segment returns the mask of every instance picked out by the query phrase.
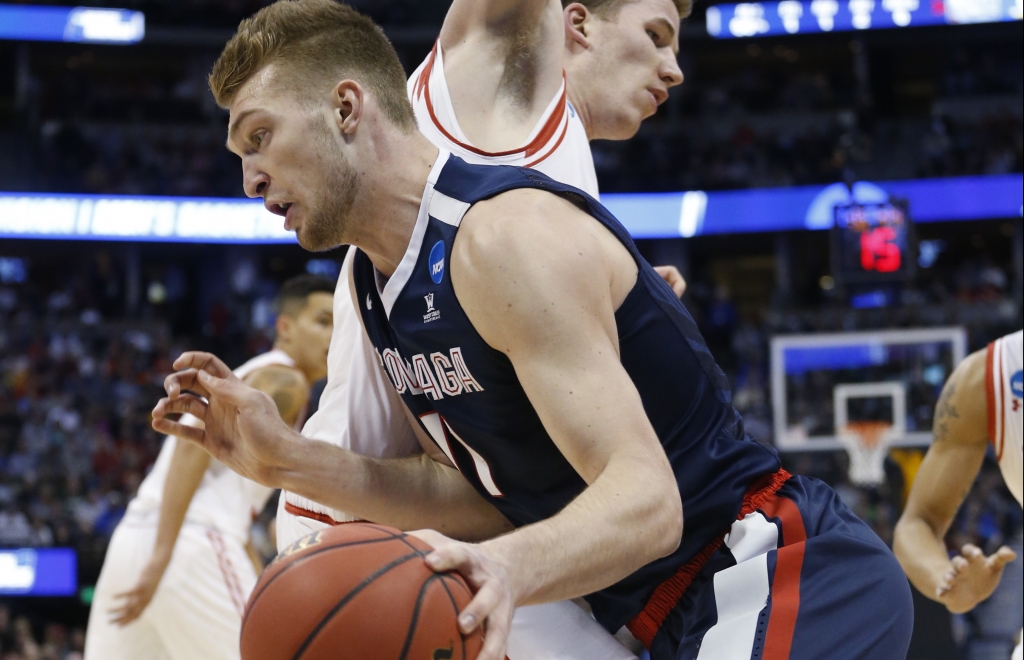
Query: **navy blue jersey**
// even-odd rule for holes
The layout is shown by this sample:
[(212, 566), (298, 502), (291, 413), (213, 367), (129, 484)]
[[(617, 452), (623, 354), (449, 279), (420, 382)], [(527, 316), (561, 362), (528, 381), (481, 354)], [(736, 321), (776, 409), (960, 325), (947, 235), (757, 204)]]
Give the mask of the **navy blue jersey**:
[(411, 243), (393, 276), (384, 284), (365, 253), (355, 255), (354, 281), (364, 326), (392, 383), (427, 432), (480, 493), (518, 527), (553, 517), (587, 486), (554, 444), (521, 386), (509, 358), (485, 343), (464, 313), (452, 286), (447, 262), (462, 219), (472, 204), (514, 188), (538, 188), (569, 198), (609, 229), (629, 250), (639, 266), (638, 281), (615, 314), (622, 363), (639, 392), (646, 413), (672, 464), (683, 501), (685, 522), (682, 543), (674, 554), (649, 564), (618, 583), (588, 597), (598, 621), (613, 632), (642, 610), (654, 589), (735, 521), (745, 492), (759, 478), (781, 468), (775, 452), (749, 439), (732, 404), (727, 380), (713, 360), (691, 316), (664, 281), (640, 255), (626, 230), (601, 204), (573, 187), (560, 184), (533, 170), (512, 167), (471, 165), (443, 151), (430, 175)]

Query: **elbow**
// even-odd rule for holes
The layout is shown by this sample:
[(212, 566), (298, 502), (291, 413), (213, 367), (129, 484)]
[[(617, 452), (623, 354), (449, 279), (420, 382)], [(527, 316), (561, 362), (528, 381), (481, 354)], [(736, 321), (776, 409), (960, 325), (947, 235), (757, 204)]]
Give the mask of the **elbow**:
[(670, 488), (665, 488), (658, 500), (657, 525), (651, 528), (657, 530), (657, 535), (654, 540), (653, 546), (656, 551), (656, 559), (670, 555), (678, 549), (681, 543), (684, 526), (684, 520), (683, 507), (677, 485), (673, 479)]

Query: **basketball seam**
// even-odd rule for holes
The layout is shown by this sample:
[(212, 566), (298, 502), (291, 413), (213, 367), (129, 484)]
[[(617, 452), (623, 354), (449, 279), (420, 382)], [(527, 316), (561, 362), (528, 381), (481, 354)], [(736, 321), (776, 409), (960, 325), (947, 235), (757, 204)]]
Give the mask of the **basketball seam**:
[[(461, 586), (465, 586), (463, 582), (450, 573), (445, 573), (440, 575), (440, 581), (448, 596), (452, 605), (456, 612), (456, 616), (458, 616), (459, 612), (458, 604), (457, 604), (445, 578), (454, 580)], [(465, 660), (466, 656), (465, 642), (465, 638), (460, 632), (459, 637), (462, 649), (462, 659)], [(472, 593), (468, 588), (467, 591), (472, 598)]]
[(426, 592), (430, 585), (441, 577), (437, 574), (433, 574), (425, 580), (421, 587), (414, 606), (405, 641), (399, 655), (398, 660), (406, 660), (411, 645), (419, 615)]
[(361, 583), (355, 587), (324, 616), (318, 624), (310, 633), (294, 655), (292, 660), (299, 660), (319, 633), (334, 616), (357, 595), (368, 586), (394, 568), (415, 558), (424, 556), (423, 551), (417, 551), (399, 558), (382, 567), (366, 578)]
[(351, 542), (340, 544), (336, 544), (321, 548), (302, 557), (295, 560), (284, 567), (267, 581), (259, 590), (254, 592), (251, 596), (249, 605), (246, 610), (242, 623), (243, 629), (247, 621), (249, 613), (258, 599), (276, 579), (289, 570), (322, 553), (337, 548), (351, 547), (360, 545), (364, 545), (387, 542), (397, 540), (403, 540), (401, 536), (394, 535), (391, 531), (375, 525), (373, 526), (392, 535), (385, 538)]

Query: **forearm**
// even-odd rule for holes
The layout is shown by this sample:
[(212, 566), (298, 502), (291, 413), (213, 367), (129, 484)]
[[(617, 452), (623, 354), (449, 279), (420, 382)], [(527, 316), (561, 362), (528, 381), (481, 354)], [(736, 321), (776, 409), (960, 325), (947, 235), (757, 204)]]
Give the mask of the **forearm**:
[(912, 515), (904, 515), (895, 528), (893, 549), (896, 556), (912, 584), (924, 595), (930, 599), (937, 600), (938, 590), (943, 583), (944, 576), (948, 574), (952, 567), (942, 535), (938, 533), (921, 517)]
[(536, 604), (579, 597), (609, 586), (631, 574), (643, 566), (672, 552), (678, 547), (682, 533), (682, 508), (677, 486), (670, 472), (663, 478), (636, 478), (640, 474), (651, 475), (650, 460), (627, 458), (611, 461), (598, 478), (575, 500), (553, 517), (483, 544), (484, 548), (510, 571), (509, 580), (518, 605)]
[(210, 461), (209, 455), (202, 449), (182, 440), (177, 440), (170, 464), (161, 502), (156, 540), (154, 546), (152, 560), (165, 565), (169, 563), (174, 547), (193, 497), (201, 482)]
[(395, 459), (378, 459), (365, 456), (319, 441), (300, 438), (295, 444), (297, 449), (289, 453), (289, 464), (278, 469), (276, 486), (366, 520), (406, 530), (430, 528), (457, 539), (477, 540), (490, 538), (512, 529), (507, 520), (478, 494), (457, 470), (441, 465), (424, 455)]

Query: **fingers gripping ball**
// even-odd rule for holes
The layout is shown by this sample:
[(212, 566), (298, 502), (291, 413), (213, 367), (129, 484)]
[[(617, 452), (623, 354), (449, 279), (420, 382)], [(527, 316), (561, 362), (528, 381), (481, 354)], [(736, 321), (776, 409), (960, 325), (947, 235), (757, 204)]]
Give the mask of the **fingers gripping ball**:
[(460, 575), (431, 572), (422, 558), (433, 550), (425, 542), (391, 528), (369, 524), (351, 523), (322, 530), (302, 538), (284, 550), (263, 573), (248, 602), (241, 630), (241, 660), (474, 660), (483, 644), (480, 631), (464, 637), (457, 628), (457, 614), (470, 602), (473, 594)]

